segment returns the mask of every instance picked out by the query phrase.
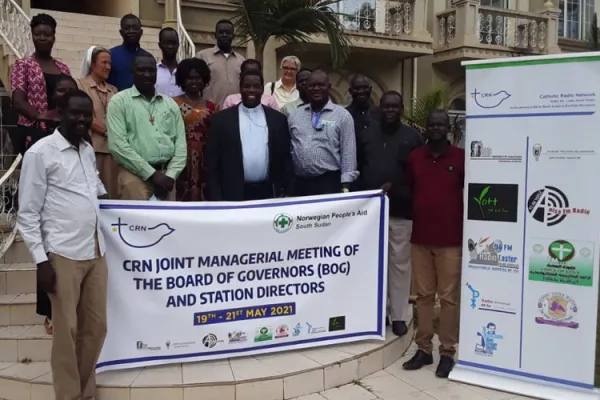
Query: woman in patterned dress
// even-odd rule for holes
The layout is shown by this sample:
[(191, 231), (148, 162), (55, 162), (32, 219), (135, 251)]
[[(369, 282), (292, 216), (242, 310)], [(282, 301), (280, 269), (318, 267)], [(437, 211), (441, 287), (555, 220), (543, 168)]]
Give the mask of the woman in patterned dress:
[(176, 182), (176, 201), (206, 201), (206, 187), (203, 154), (211, 118), (218, 108), (213, 102), (203, 100), (203, 91), (210, 82), (211, 72), (205, 61), (195, 58), (191, 58), (180, 61), (175, 74), (176, 84), (182, 88), (184, 94), (174, 98), (180, 109), (185, 123), (187, 144), (187, 165), (180, 175)]
[(12, 138), (13, 145), (17, 153), (22, 153), (43, 136), (38, 133), (47, 131), (45, 121), (51, 119), (49, 115), (56, 107), (53, 97), (56, 85), (63, 75), (71, 75), (69, 68), (63, 63), (53, 58), (51, 54), (55, 41), (55, 35), (57, 24), (52, 16), (45, 14), (38, 14), (31, 19), (30, 25), (35, 52), (31, 55), (16, 61), (11, 71), (12, 105), (19, 115), (16, 133)]

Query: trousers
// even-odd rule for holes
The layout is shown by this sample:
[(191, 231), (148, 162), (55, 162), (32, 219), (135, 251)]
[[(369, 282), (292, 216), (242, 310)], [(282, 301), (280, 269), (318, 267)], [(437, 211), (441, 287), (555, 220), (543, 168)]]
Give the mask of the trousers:
[(416, 299), (418, 318), (418, 325), (415, 340), (420, 350), (430, 354), (433, 350), (432, 341), (434, 333), (434, 309), (436, 292), (440, 300), (439, 328), (438, 333), (440, 344), (439, 351), (441, 355), (453, 356), (456, 351), (456, 345), (458, 341), (460, 285), (462, 252), (461, 247), (445, 247), (412, 245), (411, 250), (413, 283), (417, 298)]
[[(120, 165), (119, 168), (118, 176), (119, 196), (121, 200), (149, 200), (154, 194), (154, 188), (150, 184), (139, 177), (133, 174)], [(174, 187), (165, 200), (172, 201), (176, 201), (176, 194)]]
[(399, 218), (389, 217), (389, 224), (388, 247), (388, 301), (389, 315), (392, 321), (401, 321), (408, 322), (409, 301), (411, 281), (411, 261), (410, 257), (411, 253), (410, 240), (412, 229), (412, 221)]
[(55, 293), (50, 295), (54, 330), (51, 354), (51, 366), (56, 400), (94, 400), (96, 392), (95, 367), (103, 345), (107, 330), (106, 302), (107, 298), (107, 266), (104, 257), (97, 252), (97, 257), (91, 260), (79, 261), (68, 259), (56, 254), (50, 253), (48, 258), (55, 271), (56, 279)]

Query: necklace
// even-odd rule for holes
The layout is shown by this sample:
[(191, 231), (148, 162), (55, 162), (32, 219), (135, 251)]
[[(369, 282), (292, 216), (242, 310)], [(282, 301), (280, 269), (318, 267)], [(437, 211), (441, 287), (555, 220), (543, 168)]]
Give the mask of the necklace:
[(154, 125), (155, 118), (154, 117), (154, 111), (156, 103), (155, 102), (151, 102), (149, 106), (146, 105), (144, 101), (144, 107), (148, 113), (149, 115), (149, 120), (152, 125)]

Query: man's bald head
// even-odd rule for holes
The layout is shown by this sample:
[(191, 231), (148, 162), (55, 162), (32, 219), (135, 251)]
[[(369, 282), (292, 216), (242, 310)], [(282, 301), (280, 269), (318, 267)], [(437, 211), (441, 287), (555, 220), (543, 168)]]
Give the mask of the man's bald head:
[(320, 106), (324, 106), (329, 100), (329, 94), (331, 86), (329, 78), (326, 72), (319, 70), (315, 70), (310, 76), (307, 83), (307, 92), (311, 105), (319, 107)]

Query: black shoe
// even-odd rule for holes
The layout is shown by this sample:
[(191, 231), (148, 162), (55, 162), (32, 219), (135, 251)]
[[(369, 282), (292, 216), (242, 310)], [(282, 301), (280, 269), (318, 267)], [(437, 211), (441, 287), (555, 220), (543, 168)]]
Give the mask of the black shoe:
[(386, 327), (390, 325), (390, 320), (387, 316), (385, 319), (385, 325)]
[(412, 358), (408, 361), (403, 364), (403, 368), (406, 370), (416, 370), (420, 369), (424, 366), (433, 364), (433, 358), (431, 354), (428, 354), (421, 350), (418, 350)]
[(393, 321), (392, 324), (392, 331), (396, 336), (401, 337), (407, 334), (408, 332), (408, 328), (405, 322), (403, 321)]
[(437, 377), (442, 378), (448, 378), (449, 375), (453, 368), (455, 364), (453, 357), (443, 355), (440, 357), (440, 361), (437, 368), (435, 373)]

